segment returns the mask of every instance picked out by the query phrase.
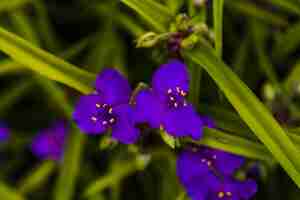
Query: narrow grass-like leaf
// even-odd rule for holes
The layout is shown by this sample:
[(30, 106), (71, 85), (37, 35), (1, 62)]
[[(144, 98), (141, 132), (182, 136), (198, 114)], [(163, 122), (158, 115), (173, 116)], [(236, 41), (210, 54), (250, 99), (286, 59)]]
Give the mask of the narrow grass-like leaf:
[(23, 67), (20, 64), (7, 59), (2, 59), (0, 62), (0, 76), (3, 75), (5, 75), (9, 73), (15, 73), (21, 71)]
[(242, 41), (240, 46), (238, 48), (235, 53), (233, 62), (232, 67), (233, 65), (234, 70), (238, 76), (242, 79), (244, 70), (246, 66), (245, 67), (248, 54), (249, 45), (250, 41), (249, 36), (246, 36), (244, 40)]
[(29, 193), (42, 186), (51, 174), (55, 168), (55, 162), (51, 160), (46, 160), (39, 166), (32, 171), (32, 172), (19, 182), (19, 186), (18, 191), (23, 194)]
[(285, 78), (283, 85), (284, 83), (284, 88), (288, 91), (292, 91), (296, 89), (300, 86), (300, 78), (299, 80), (300, 74), (300, 60), (298, 60), (294, 66), (293, 66), (291, 71), (288, 75), (286, 79)]
[(225, 0), (225, 5), (229, 7), (228, 8), (235, 11), (239, 13), (247, 16), (256, 18), (270, 24), (281, 26), (286, 26), (288, 23), (286, 19), (282, 16), (280, 15), (264, 9), (257, 6), (254, 2), (243, 0), (235, 1), (237, 0), (227, 0), (226, 2)]
[(11, 58), (36, 72), (50, 79), (55, 80), (62, 83), (67, 85), (79, 91), (84, 93), (88, 93), (93, 90), (90, 86), (91, 82), (95, 79), (95, 75), (85, 71), (70, 64), (61, 59), (38, 48), (33, 46), (33, 45), (12, 33), (9, 32), (2, 28), (0, 28), (0, 50), (9, 55)]
[(74, 198), (74, 194), (76, 182), (76, 179), (78, 175), (80, 167), (81, 155), (82, 153), (85, 140), (85, 135), (79, 132), (78, 128), (74, 127), (76, 125), (74, 125), (70, 134), (68, 138), (68, 140), (64, 154), (63, 162), (60, 166), (60, 172), (55, 186), (54, 191), (53, 199), (58, 200), (70, 200)]
[(254, 159), (263, 160), (263, 161), (272, 162), (272, 156), (266, 148), (261, 144), (254, 142), (248, 140), (241, 137), (235, 136), (216, 129), (211, 129), (205, 128), (204, 130), (204, 134), (202, 139), (198, 141), (196, 141), (188, 139), (187, 141), (197, 144), (208, 146), (212, 148), (220, 149), (226, 151), (239, 155)]
[(12, 88), (9, 88), (4, 91), (0, 94), (1, 99), (0, 104), (0, 115), (1, 115), (5, 112), (12, 106), (13, 106), (15, 102), (21, 97), (30, 89), (33, 84), (33, 81), (31, 80), (23, 80), (14, 85)]
[(276, 39), (275, 44), (272, 51), (272, 55), (275, 60), (281, 61), (285, 59), (288, 55), (297, 49), (300, 45), (300, 39), (299, 35), (300, 29), (300, 24), (299, 22), (297, 23), (292, 25), (288, 27), (288, 29), (284, 32), (278, 35)]
[(120, 167), (114, 168), (113, 168), (112, 172), (102, 177), (88, 185), (83, 194), (86, 197), (94, 195), (100, 192), (109, 187), (111, 187), (115, 184), (118, 183), (124, 178), (134, 173), (140, 169), (140, 161), (136, 159), (133, 159), (135, 160), (124, 162), (119, 164)]
[(34, 8), (36, 13), (37, 25), (37, 29), (38, 29), (41, 36), (41, 38), (44, 42), (47, 49), (51, 50), (51, 52), (56, 52), (61, 50), (61, 46), (58, 38), (56, 34), (49, 18), (47, 10), (45, 6), (45, 0), (34, 0), (33, 5)]
[(189, 64), (188, 62), (188, 66), (190, 71), (191, 76), (190, 87), (190, 92), (188, 97), (189, 99), (197, 108), (198, 110), (200, 103), (199, 105), (200, 96), (201, 80), (202, 72), (202, 68), (198, 68), (200, 67), (193, 65), (195, 64)]
[(167, 26), (171, 19), (173, 15), (173, 13), (165, 6), (153, 0), (142, 0), (144, 1), (136, 0), (120, 0), (126, 5), (134, 10), (148, 22), (156, 31), (160, 32), (164, 32), (167, 30)]
[(224, 93), (226, 97), (249, 127), (265, 145), (273, 155), (274, 157), (281, 165), (296, 184), (300, 187), (300, 153), (293, 143), (268, 110), (258, 99), (253, 93), (222, 61), (215, 56), (211, 48), (202, 46), (198, 48), (184, 52), (186, 58), (194, 62), (205, 69), (212, 78)]
[(258, 59), (258, 63), (261, 69), (269, 80), (273, 83), (273, 84), (278, 85), (278, 79), (276, 73), (273, 68), (272, 64), (265, 52), (266, 34), (267, 34), (266, 27), (262, 24), (257, 21), (253, 20), (251, 23), (252, 31), (252, 35), (254, 42), (255, 49), (256, 55)]
[(223, 12), (224, 0), (214, 0), (213, 3), (213, 23), (215, 38), (215, 46), (217, 54), (220, 57), (222, 57), (223, 35)]
[(4, 200), (25, 200), (25, 198), (23, 197), (14, 190), (9, 187), (3, 183), (0, 183), (0, 198)]
[(0, 3), (0, 13), (5, 11), (9, 11), (25, 5), (26, 4), (33, 1), (34, 0), (2, 0)]
[(270, 3), (283, 9), (291, 13), (295, 14), (300, 15), (300, 4), (290, 0), (268, 0)]

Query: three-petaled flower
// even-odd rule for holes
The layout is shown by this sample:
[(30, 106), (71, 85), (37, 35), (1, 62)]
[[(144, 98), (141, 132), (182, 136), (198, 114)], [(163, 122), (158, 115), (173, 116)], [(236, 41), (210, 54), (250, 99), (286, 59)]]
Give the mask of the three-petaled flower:
[(112, 137), (122, 143), (128, 144), (136, 141), (139, 135), (139, 130), (135, 127), (132, 107), (129, 103), (131, 92), (130, 86), (127, 80), (117, 71), (113, 69), (104, 69), (98, 76), (95, 83), (95, 87), (96, 91), (94, 93), (87, 95), (81, 97), (77, 104), (73, 114), (73, 118), (81, 130), (89, 134), (100, 134), (111, 128), (112, 130)]
[(33, 140), (31, 146), (31, 151), (32, 151), (34, 155), (41, 159), (46, 159), (59, 160), (62, 158), (66, 136), (68, 132), (68, 128), (65, 121), (58, 121), (51, 125), (50, 127), (39, 132), (35, 138)]
[(187, 102), (186, 97), (189, 90), (189, 74), (186, 65), (179, 60), (173, 59), (161, 66), (154, 74), (152, 80), (152, 88), (142, 90), (135, 96), (135, 114), (137, 123), (148, 123), (153, 128), (161, 128), (165, 129), (167, 133), (175, 137), (190, 136), (195, 139), (201, 139), (203, 122), (191, 104)]
[(203, 147), (201, 148), (185, 149), (179, 156), (177, 163), (177, 174), (182, 184), (185, 188), (189, 196), (194, 200), (248, 200), (255, 194), (257, 189), (256, 182), (250, 179), (243, 181), (238, 181), (233, 178), (235, 171), (240, 168), (244, 161), (245, 160), (241, 157), (222, 151)]

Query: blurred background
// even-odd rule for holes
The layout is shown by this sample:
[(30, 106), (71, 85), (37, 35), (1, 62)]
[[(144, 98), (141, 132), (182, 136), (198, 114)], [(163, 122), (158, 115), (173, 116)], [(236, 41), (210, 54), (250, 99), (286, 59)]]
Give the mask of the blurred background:
[[(29, 70), (1, 53), (0, 58), (0, 120), (10, 128), (11, 134), (8, 140), (2, 142), (0, 149), (0, 196), (5, 200), (16, 199), (89, 199), (94, 200), (143, 199), (172, 200), (178, 198), (183, 190), (176, 177), (176, 152), (163, 143), (159, 136), (147, 130), (137, 145), (117, 145), (104, 136), (87, 137), (71, 127), (66, 148), (64, 161), (55, 161), (39, 159), (30, 150), (31, 141), (38, 132), (48, 127), (58, 119), (70, 120), (70, 110), (80, 93), (61, 84), (53, 82)], [(162, 44), (149, 49), (136, 47), (136, 38), (151, 29), (136, 13), (117, 0), (0, 0), (0, 26), (20, 36), (35, 45), (73, 64), (93, 73), (99, 73), (103, 67), (114, 67), (125, 73), (133, 87), (140, 82), (149, 83), (153, 71), (170, 56), (166, 45)], [(300, 85), (297, 81), (300, 77), (300, 2), (296, 0), (281, 1), (277, 0), (225, 0), (223, 46), (223, 59), (270, 109), (278, 121), (296, 134), (300, 133), (299, 113)], [(244, 124), (207, 74), (203, 71), (198, 96), (193, 96), (199, 112), (213, 117), (220, 128), (236, 134), (252, 134), (248, 127)], [(259, 191), (254, 199), (275, 200), (299, 200), (300, 191), (281, 168), (276, 165), (271, 167), (265, 163), (257, 163), (257, 168), (254, 174), (259, 183)], [(206, 13), (205, 21), (210, 29), (212, 25), (212, 2), (203, 0), (200, 6), (196, 0), (178, 1), (177, 13), (191, 13), (191, 7), (197, 12)], [(134, 157), (151, 160), (145, 166), (140, 166), (139, 162), (130, 162)], [(283, 92), (278, 89), (277, 84), (284, 84), (288, 89)], [(168, 7), (170, 0), (159, 0)]]

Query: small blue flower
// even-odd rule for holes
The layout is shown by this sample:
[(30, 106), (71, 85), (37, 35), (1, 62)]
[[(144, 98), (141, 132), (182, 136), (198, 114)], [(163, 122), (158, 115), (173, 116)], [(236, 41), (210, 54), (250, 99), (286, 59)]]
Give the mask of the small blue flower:
[(98, 76), (95, 83), (96, 92), (81, 97), (77, 104), (73, 114), (73, 118), (82, 131), (88, 134), (101, 134), (111, 128), (112, 130), (112, 137), (122, 143), (128, 144), (133, 143), (138, 139), (139, 131), (135, 126), (133, 114), (133, 110), (129, 103), (131, 92), (130, 86), (127, 80), (117, 71), (113, 69), (104, 69)]
[(203, 147), (201, 148), (197, 148), (187, 149), (181, 152), (177, 160), (177, 174), (180, 181), (186, 190), (189, 197), (193, 200), (218, 200), (222, 199), (227, 200), (247, 200), (253, 196), (256, 192), (256, 183), (252, 180), (243, 181), (243, 182), (234, 180), (233, 175), (236, 170), (240, 168), (244, 160), (243, 158), (223, 151)]
[(152, 89), (141, 90), (136, 96), (135, 100), (136, 106), (135, 104), (136, 122), (139, 123), (148, 123), (153, 128), (164, 128), (168, 134), (177, 137), (187, 136), (190, 135), (194, 139), (200, 139), (202, 135), (202, 128), (203, 124), (202, 121), (191, 104), (190, 104), (185, 100), (189, 90), (189, 78), (187, 69), (185, 64), (178, 60), (173, 59), (159, 68), (154, 74), (152, 80)]
[(1, 141), (3, 142), (8, 140), (10, 136), (10, 131), (8, 127), (5, 123), (1, 122), (0, 123), (0, 141)]
[(42, 159), (46, 159), (59, 160), (62, 158), (64, 146), (68, 129), (66, 123), (63, 121), (57, 121), (50, 127), (44, 130), (40, 131), (37, 135), (33, 140), (31, 146), (31, 150), (38, 158)]

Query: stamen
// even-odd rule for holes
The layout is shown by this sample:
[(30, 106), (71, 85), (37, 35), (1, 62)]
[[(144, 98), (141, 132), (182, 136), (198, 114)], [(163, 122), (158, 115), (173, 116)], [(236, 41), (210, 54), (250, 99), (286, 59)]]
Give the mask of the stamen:
[(207, 161), (207, 165), (210, 167), (212, 164), (212, 162), (211, 161)]
[(92, 116), (91, 119), (93, 122), (97, 122), (98, 119), (94, 116)]
[(223, 198), (225, 196), (224, 192), (219, 192), (218, 194), (218, 198)]
[(113, 109), (111, 108), (109, 108), (108, 113), (111, 114), (112, 114)]
[(102, 124), (103, 126), (104, 124), (104, 126), (108, 124), (108, 122), (107, 121), (103, 121)]
[(112, 124), (115, 122), (115, 118), (112, 118), (108, 121)]
[(174, 104), (175, 109), (176, 108), (178, 107), (178, 103), (176, 101)]
[(175, 98), (171, 96), (170, 99), (171, 101), (175, 101)]
[(180, 87), (176, 87), (176, 91), (179, 93), (181, 93), (181, 91)]
[(180, 91), (180, 95), (184, 97), (187, 96), (187, 93), (182, 90)]
[(96, 103), (96, 107), (99, 108), (101, 107), (101, 104)]
[(232, 197), (232, 193), (230, 192), (226, 192), (226, 195), (230, 197), (231, 195)]
[(108, 104), (103, 104), (102, 107), (104, 108), (108, 106)]
[(203, 162), (206, 162), (206, 160), (207, 159), (203, 158), (202, 157), (201, 162), (205, 163)]
[(218, 157), (215, 155), (213, 155), (212, 158), (215, 159)]
[(172, 93), (172, 89), (168, 89), (167, 93), (170, 94)]

